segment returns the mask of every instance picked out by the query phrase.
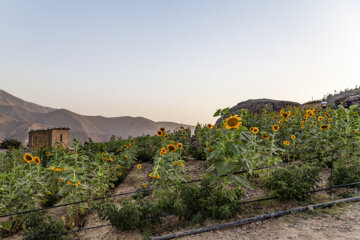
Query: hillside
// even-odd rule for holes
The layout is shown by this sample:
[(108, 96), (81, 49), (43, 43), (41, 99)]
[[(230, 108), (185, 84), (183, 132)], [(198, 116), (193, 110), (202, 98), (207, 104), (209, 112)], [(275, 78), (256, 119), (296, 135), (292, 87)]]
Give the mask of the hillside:
[[(90, 138), (94, 141), (108, 141), (112, 135), (124, 138), (131, 136), (139, 136), (145, 134), (154, 134), (160, 127), (164, 127), (169, 130), (178, 129), (181, 125), (173, 122), (157, 122), (141, 117), (132, 117), (128, 116), (120, 117), (108, 118), (100, 116), (86, 116), (75, 113), (65, 109), (56, 109), (42, 106), (29, 102), (27, 102), (0, 89), (0, 140), (7, 138), (14, 138), (19, 140), (26, 144), (28, 135), (27, 130), (56, 127), (70, 127), (70, 139), (79, 138), (82, 142)], [(186, 127), (192, 127), (187, 125), (182, 125)]]

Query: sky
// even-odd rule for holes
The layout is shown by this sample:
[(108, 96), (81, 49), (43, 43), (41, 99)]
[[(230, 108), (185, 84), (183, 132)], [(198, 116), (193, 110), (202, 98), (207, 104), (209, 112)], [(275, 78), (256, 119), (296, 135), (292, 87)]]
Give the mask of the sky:
[(360, 1), (354, 0), (254, 0), (250, 1), (210, 0), (124, 0), (65, 0), (61, 1), (41, 0), (0, 0), (0, 88), (24, 100), (55, 108), (64, 108), (83, 115), (100, 115), (108, 117), (127, 116), (142, 116), (155, 121), (172, 121), (184, 124), (213, 123), (216, 119), (212, 117), (216, 109), (230, 107), (248, 99), (267, 98), (304, 103), (313, 99), (320, 99), (326, 94), (360, 85)]

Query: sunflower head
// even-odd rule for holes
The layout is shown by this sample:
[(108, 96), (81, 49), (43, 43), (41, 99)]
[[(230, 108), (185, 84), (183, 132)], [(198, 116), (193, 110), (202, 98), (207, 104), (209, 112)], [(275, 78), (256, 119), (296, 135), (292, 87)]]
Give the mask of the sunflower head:
[(50, 152), (46, 152), (45, 154), (46, 156), (50, 156)]
[(235, 116), (231, 116), (225, 120), (225, 125), (227, 129), (232, 129), (237, 128), (242, 125), (241, 119), (242, 120), (238, 115), (233, 115)]
[(141, 164), (138, 164), (137, 167), (138, 170), (141, 170), (142, 166)]
[(261, 138), (268, 140), (271, 139), (270, 135), (268, 134), (261, 134)]
[(32, 155), (29, 153), (25, 153), (24, 157), (23, 158), (27, 163), (31, 163), (34, 159)]
[(295, 135), (291, 135), (291, 139), (294, 140), (296, 139), (296, 136)]
[(176, 147), (179, 149), (182, 149), (183, 147), (182, 143), (178, 143)]
[(320, 130), (326, 130), (330, 128), (330, 125), (325, 124), (320, 126)]
[(283, 112), (282, 111), (281, 116), (286, 119), (290, 116), (289, 112)]
[(211, 129), (212, 128), (212, 124), (208, 123), (210, 124), (207, 124), (207, 128)]
[(163, 131), (159, 130), (157, 132), (157, 136), (163, 136)]
[(260, 131), (259, 130), (258, 127), (252, 127), (249, 129), (251, 133), (256, 134)]
[(279, 132), (280, 126), (276, 124), (275, 124), (272, 126), (273, 131), (277, 132), (278, 130)]
[(332, 118), (328, 118), (327, 120), (328, 122), (332, 122)]
[(167, 147), (167, 151), (172, 152), (174, 152), (176, 150), (176, 146), (173, 144), (169, 144)]
[(313, 122), (313, 126), (317, 126), (317, 122)]
[(323, 121), (324, 118), (321, 116), (319, 116), (318, 119), (318, 121)]
[(283, 144), (287, 146), (291, 145), (290, 144), (290, 142), (286, 140), (282, 142), (284, 143)]
[(39, 157), (37, 156), (35, 156), (34, 159), (35, 164), (39, 165), (41, 161)]
[(162, 126), (159, 130), (163, 132), (165, 131), (165, 128), (163, 127)]

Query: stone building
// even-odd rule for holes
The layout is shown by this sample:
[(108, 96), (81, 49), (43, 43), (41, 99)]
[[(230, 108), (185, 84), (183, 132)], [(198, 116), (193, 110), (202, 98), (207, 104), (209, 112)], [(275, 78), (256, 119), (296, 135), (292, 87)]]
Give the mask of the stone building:
[(56, 142), (60, 142), (66, 148), (69, 144), (69, 134), (70, 128), (50, 128), (52, 129), (47, 129), (33, 130), (29, 131), (29, 139), (28, 144), (29, 148), (38, 149), (44, 147), (48, 147), (53, 146)]

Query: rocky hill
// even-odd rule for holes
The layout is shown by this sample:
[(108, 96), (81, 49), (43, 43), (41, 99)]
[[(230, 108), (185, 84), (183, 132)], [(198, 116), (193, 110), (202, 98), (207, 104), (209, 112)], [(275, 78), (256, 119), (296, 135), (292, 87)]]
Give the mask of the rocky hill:
[[(70, 127), (70, 139), (79, 138), (81, 142), (90, 138), (94, 141), (108, 141), (112, 135), (124, 138), (131, 136), (139, 136), (145, 134), (155, 134), (160, 127), (164, 127), (169, 130), (172, 130), (180, 127), (180, 124), (172, 122), (157, 122), (141, 117), (128, 117), (130, 116), (109, 118), (98, 116), (86, 116), (75, 113), (65, 109), (56, 109), (42, 106), (32, 103), (24, 101), (0, 89), (0, 141), (6, 138), (14, 138), (21, 141), (26, 145), (29, 130), (56, 127)], [(186, 127), (193, 127), (187, 125), (181, 125)]]

